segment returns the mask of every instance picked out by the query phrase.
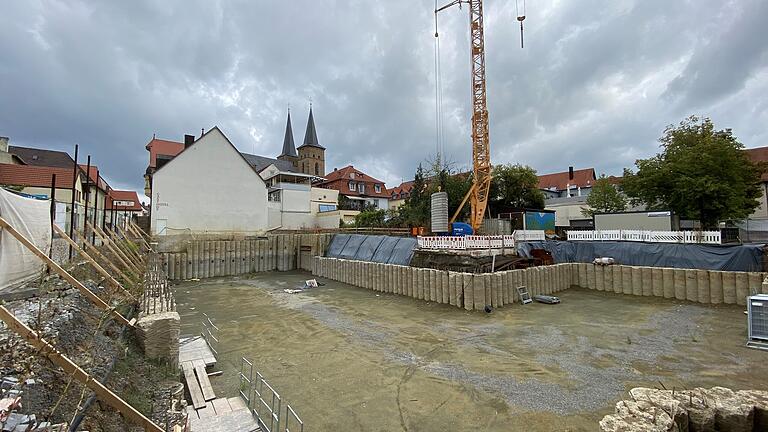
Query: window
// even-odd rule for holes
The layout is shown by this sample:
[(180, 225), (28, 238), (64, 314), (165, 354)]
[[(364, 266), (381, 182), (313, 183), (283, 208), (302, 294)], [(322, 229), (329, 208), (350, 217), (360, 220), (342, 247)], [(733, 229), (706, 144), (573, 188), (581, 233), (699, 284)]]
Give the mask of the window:
[(381, 185), (379, 184), (375, 184), (375, 192), (377, 193), (381, 193)]
[(362, 194), (365, 193), (365, 184), (363, 183), (359, 183), (358, 186), (358, 192)]
[(353, 179), (355, 178), (355, 173), (353, 172), (351, 173), (350, 174), (350, 178)]
[(280, 202), (281, 200), (281, 191), (277, 190), (279, 191), (270, 192), (268, 196), (268, 200), (274, 202)]
[(356, 185), (355, 182), (350, 181), (348, 184), (348, 186), (349, 190), (354, 191), (356, 189)]
[(338, 207), (334, 204), (320, 204), (319, 207), (319, 212), (326, 212), (335, 211), (337, 208)]
[(319, 175), (319, 165), (316, 161), (315, 166), (315, 175)]

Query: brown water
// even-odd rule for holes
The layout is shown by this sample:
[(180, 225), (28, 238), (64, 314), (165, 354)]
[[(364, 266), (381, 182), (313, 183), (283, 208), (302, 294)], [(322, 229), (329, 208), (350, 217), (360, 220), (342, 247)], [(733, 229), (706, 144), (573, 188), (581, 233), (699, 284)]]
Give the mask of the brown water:
[(292, 296), (281, 290), (298, 286), (312, 276), (301, 272), (257, 274), (247, 278), (210, 280), (180, 284), (176, 288), (183, 333), (198, 333), (203, 311), (221, 327), (219, 368), (226, 373), (212, 381), (218, 394), (236, 395), (240, 357), (247, 357), (304, 419), (307, 431), (508, 431), (595, 430), (598, 421), (634, 386), (687, 388), (719, 385), (735, 388), (767, 388), (766, 353), (745, 348), (745, 318), (740, 307), (707, 307), (661, 299), (643, 298), (577, 289), (561, 292), (561, 305), (515, 305), (486, 314), (362, 289), (331, 281), (325, 286)]

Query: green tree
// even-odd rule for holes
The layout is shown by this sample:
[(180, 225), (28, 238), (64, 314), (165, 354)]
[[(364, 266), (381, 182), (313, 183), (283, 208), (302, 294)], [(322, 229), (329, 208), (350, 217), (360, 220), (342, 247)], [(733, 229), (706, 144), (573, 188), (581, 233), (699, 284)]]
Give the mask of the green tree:
[(625, 168), (622, 189), (635, 205), (643, 204), (652, 210), (671, 210), (682, 218), (699, 220), (706, 229), (716, 227), (719, 221), (731, 219), (739, 220), (747, 217), (759, 204), (758, 199), (761, 195), (760, 174), (765, 168), (751, 162), (743, 150), (743, 146), (733, 135), (731, 129), (716, 130), (710, 119), (692, 116), (675, 125), (668, 126), (660, 140), (662, 151), (653, 158), (636, 160), (637, 172)]
[(355, 227), (380, 227), (384, 226), (386, 213), (385, 210), (379, 209), (371, 205), (367, 205), (360, 213), (355, 216)]
[(519, 208), (544, 209), (544, 194), (538, 187), (538, 177), (536, 172), (533, 168), (519, 164), (497, 165), (493, 171), (492, 181), (490, 191), (490, 204), (492, 209), (511, 208)]
[(592, 187), (590, 194), (586, 197), (586, 204), (590, 207), (582, 210), (582, 214), (586, 217), (591, 217), (596, 213), (602, 213), (621, 212), (625, 210), (627, 206), (627, 200), (623, 194), (612, 184), (608, 180), (604, 174), (596, 180)]
[(425, 226), (429, 220), (429, 214), (430, 198), (427, 189), (427, 181), (421, 163), (417, 168), (415, 173), (413, 186), (408, 197), (400, 207), (398, 213), (404, 225), (411, 226)]

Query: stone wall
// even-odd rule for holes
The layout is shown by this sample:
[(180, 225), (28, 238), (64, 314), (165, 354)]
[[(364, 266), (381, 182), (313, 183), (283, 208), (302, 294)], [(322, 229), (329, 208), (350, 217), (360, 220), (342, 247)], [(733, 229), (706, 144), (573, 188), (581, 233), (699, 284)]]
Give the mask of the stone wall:
[(228, 276), (275, 270), (284, 271), (299, 269), (311, 271), (313, 256), (324, 254), (333, 234), (277, 234), (260, 238), (237, 240), (187, 240), (177, 245), (176, 252), (161, 253), (162, 266), (169, 279), (174, 280)]
[(550, 294), (570, 288), (572, 281), (572, 264), (559, 264), (525, 269), (483, 274), (462, 273), (449, 271), (322, 257), (315, 257), (312, 270), (314, 275), (379, 292), (390, 293), (450, 305), (468, 310), (484, 310), (485, 306), (499, 307), (520, 301), (516, 287), (526, 286), (531, 296), (542, 294)]

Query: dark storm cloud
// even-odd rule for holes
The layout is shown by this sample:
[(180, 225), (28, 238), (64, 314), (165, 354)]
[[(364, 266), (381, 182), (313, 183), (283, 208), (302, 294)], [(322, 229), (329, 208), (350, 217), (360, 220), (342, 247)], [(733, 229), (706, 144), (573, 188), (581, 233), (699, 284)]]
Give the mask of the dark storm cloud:
[[(68, 149), (75, 143), (90, 154), (115, 186), (140, 189), (147, 156), (143, 147), (153, 134), (172, 140), (217, 124), (241, 150), (274, 156), (280, 150), (287, 106), (291, 106), (297, 143), (303, 138), (309, 99), (313, 100), (319, 139), (327, 148), (328, 169), (351, 163), (388, 182), (389, 186), (411, 177), (417, 164), (435, 154), (434, 24), (431, 1), (294, 1), (290, 2), (212, 1), (55, 2), (18, 0), (3, 3), (4, 27), (0, 40), (0, 135), (10, 135), (13, 144)], [(665, 126), (690, 114), (711, 115), (719, 127), (731, 127), (747, 146), (766, 145), (768, 110), (763, 96), (768, 89), (765, 19), (768, 6), (759, 0), (725, 2), (611, 1), (528, 1), (525, 49), (521, 51), (513, 1), (485, 0), (488, 90), (493, 161), (528, 163), (542, 172), (590, 166), (611, 174), (658, 150), (656, 140)], [(467, 10), (446, 10), (440, 17), (445, 154), (459, 166), (469, 167), (469, 78)]]

